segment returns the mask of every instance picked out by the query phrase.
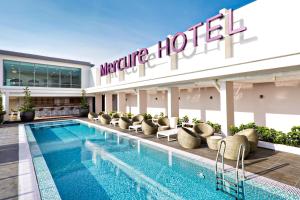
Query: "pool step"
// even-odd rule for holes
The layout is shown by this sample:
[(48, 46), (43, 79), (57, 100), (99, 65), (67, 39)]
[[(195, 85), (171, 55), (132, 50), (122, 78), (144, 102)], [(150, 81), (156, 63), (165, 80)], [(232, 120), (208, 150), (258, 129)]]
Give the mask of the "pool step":
[[(237, 158), (235, 173), (235, 178), (231, 178), (231, 179), (226, 175), (230, 173), (224, 169), (224, 155), (226, 148), (226, 141), (222, 140), (219, 146), (218, 151), (216, 158), (215, 168), (216, 186), (216, 190), (219, 190), (232, 196), (236, 199), (244, 199), (244, 183), (245, 177), (244, 166), (244, 162), (245, 146), (242, 144), (240, 145)], [(220, 173), (219, 170), (220, 170), (218, 166), (219, 162), (219, 155), (221, 155), (221, 169)], [(242, 174), (241, 177), (239, 173), (240, 169), (240, 166), (241, 165)]]

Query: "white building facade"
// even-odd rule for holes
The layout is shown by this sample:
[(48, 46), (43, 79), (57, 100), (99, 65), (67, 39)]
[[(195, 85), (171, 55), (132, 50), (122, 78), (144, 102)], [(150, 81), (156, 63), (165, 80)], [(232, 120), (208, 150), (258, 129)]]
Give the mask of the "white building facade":
[[(15, 61), (75, 68), (81, 69), (81, 85), (73, 88), (72, 83), (64, 88), (55, 85), (50, 87), (30, 87), (33, 96), (40, 97), (79, 97), (83, 88), (90, 97), (90, 104), (94, 104), (96, 112), (104, 111), (108, 112), (115, 111), (122, 112), (159, 114), (162, 112), (169, 117), (182, 117), (186, 115), (190, 117), (222, 124), (222, 133), (227, 134), (230, 126), (250, 122), (288, 132), (292, 126), (300, 125), (300, 31), (298, 20), (295, 16), (298, 11), (299, 3), (295, 0), (284, 1), (258, 0), (236, 10), (224, 9), (211, 18), (190, 28), (187, 27), (187, 31), (168, 36), (162, 41), (148, 48), (142, 48), (115, 61), (103, 61), (102, 65), (93, 66), (89, 63), (85, 62), (54, 59), (46, 59), (42, 57), (28, 57), (20, 55), (0, 55), (0, 69), (3, 73), (0, 87), (5, 96), (6, 102), (6, 111), (19, 105), (15, 99), (23, 95), (24, 84), (17, 86), (8, 85), (9, 78), (5, 78), (4, 61)], [(166, 47), (168, 42), (170, 47), (169, 55)], [(60, 73), (59, 84), (64, 80)]]
[[(224, 9), (208, 20), (209, 25), (204, 22), (197, 30), (197, 46), (195, 47), (194, 31), (188, 30), (183, 33), (187, 36), (186, 44), (182, 33), (169, 36), (170, 42), (170, 55), (166, 55), (167, 49), (161, 49), (161, 58), (159, 58), (159, 48), (166, 46), (166, 40), (145, 49), (141, 49), (137, 52), (130, 53), (131, 57), (135, 56), (136, 66), (129, 67), (128, 55), (124, 55), (124, 59), (109, 61), (100, 66), (92, 67), (92, 85), (85, 91), (96, 96), (96, 111), (101, 111), (103, 107), (108, 112), (113, 110), (123, 112), (159, 114), (163, 112), (170, 117), (187, 115), (191, 118), (196, 118), (221, 124), (223, 133), (227, 135), (229, 126), (252, 122), (287, 132), (294, 126), (300, 124), (300, 109), (298, 105), (300, 97), (300, 87), (299, 83), (300, 77), (300, 29), (295, 14), (299, 5), (297, 1), (284, 1), (258, 0), (234, 11), (231, 16), (230, 10)], [(171, 50), (174, 42), (176, 52)], [(127, 56), (127, 69), (124, 63)], [(229, 25), (232, 19), (234, 26)], [(223, 36), (215, 40), (211, 38)], [(104, 101), (102, 95), (106, 96)]]
[[(6, 112), (5, 119), (9, 121), (11, 113), (16, 113), (22, 104), (24, 93), (24, 89), (27, 85), (33, 98), (33, 104), (35, 105), (36, 117), (44, 116), (71, 115), (75, 115), (78, 110), (82, 89), (87, 88), (89, 85), (90, 70), (93, 65), (87, 62), (48, 57), (36, 55), (15, 52), (0, 50), (0, 70), (2, 75), (0, 77), (0, 87), (3, 99), (4, 108)], [(93, 95), (89, 95), (90, 110), (93, 110)]]

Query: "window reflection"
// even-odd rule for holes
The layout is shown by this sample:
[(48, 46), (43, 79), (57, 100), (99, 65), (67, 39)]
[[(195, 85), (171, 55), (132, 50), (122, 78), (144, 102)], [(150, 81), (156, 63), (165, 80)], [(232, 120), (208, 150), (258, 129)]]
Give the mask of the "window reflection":
[(13, 86), (20, 86), (20, 79), (19, 68), (19, 64), (18, 62), (10, 61), (6, 61), (8, 62), (4, 62), (4, 85)]
[(58, 68), (54, 67), (48, 67), (48, 87), (59, 87), (60, 85), (60, 72)]
[(20, 86), (34, 86), (34, 64), (28, 63), (20, 63)]
[(81, 88), (81, 68), (75, 68), (47, 65), (22, 62), (3, 60), (4, 71), (4, 75), (3, 84), (6, 86), (20, 86), (43, 87), (51, 87), (72, 88)]
[(48, 70), (47, 65), (35, 64), (35, 86), (38, 87), (45, 87), (49, 86), (47, 84), (47, 78)]

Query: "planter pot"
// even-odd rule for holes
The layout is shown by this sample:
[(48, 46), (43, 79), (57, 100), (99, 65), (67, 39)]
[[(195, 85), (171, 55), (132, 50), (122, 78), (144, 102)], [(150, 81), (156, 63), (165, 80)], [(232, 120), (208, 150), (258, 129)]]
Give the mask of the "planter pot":
[(300, 155), (300, 148), (297, 147), (289, 146), (281, 144), (276, 144), (268, 142), (263, 141), (259, 141), (258, 144), (259, 147), (270, 149), (274, 150), (279, 151), (295, 154)]
[(89, 112), (89, 109), (87, 108), (80, 108), (79, 111), (79, 116), (82, 117), (87, 117)]
[(4, 115), (0, 115), (0, 123), (1, 125), (4, 121)]
[(31, 111), (27, 112), (20, 112), (20, 118), (22, 122), (30, 122), (34, 120), (35, 115), (35, 111)]

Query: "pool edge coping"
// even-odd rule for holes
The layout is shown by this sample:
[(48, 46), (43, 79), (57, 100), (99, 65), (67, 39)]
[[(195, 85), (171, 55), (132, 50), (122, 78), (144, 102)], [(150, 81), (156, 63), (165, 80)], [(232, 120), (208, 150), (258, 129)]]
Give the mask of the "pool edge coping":
[[(18, 179), (19, 177), (18, 184), (18, 199), (27, 199), (26, 195), (25, 197), (24, 197), (22, 192), (23, 188), (27, 188), (28, 186), (32, 189), (31, 193), (33, 193), (33, 198), (36, 200), (41, 200), (41, 197), (39, 188), (36, 174), (30, 149), (27, 137), (25, 126), (25, 124), (19, 124), (18, 127), (18, 153), (19, 159), (18, 166)], [(21, 176), (25, 173), (22, 171), (28, 171), (29, 169), (29, 173), (27, 177), (27, 178)], [(25, 163), (27, 162), (28, 166), (24, 166), (24, 162)], [(24, 158), (25, 156), (25, 159), (20, 160), (20, 158)]]
[[(51, 186), (46, 188), (41, 188), (42, 184), (41, 186), (40, 180), (41, 182), (43, 178), (38, 175), (35, 167), (36, 167), (30, 146), (28, 138), (28, 134), (32, 134), (33, 140), (32, 142), (35, 142), (36, 148), (37, 151), (41, 152), (39, 145), (38, 145), (30, 127), (29, 126), (30, 133), (27, 133), (26, 126), (31, 124), (42, 123), (46, 123), (44, 122), (28, 122), (30, 123), (20, 124), (18, 125), (19, 129), (19, 137), (23, 137), (23, 142), (26, 146), (26, 148), (24, 152), (20, 151), (20, 147), (19, 150), (19, 155), (28, 156), (27, 161), (29, 161), (30, 165), (30, 173), (29, 175), (32, 181), (33, 193), (34, 191), (36, 198), (35, 196), (34, 200), (44, 200), (50, 198), (50, 199), (61, 200), (61, 198), (53, 178), (45, 160), (43, 154), (39, 155), (39, 157), (43, 163), (39, 164), (40, 165), (44, 165), (42, 166), (46, 169), (43, 171), (49, 174), (46, 174), (46, 180), (47, 180), (51, 182), (52, 180)], [(26, 187), (28, 184), (19, 181), (19, 185), (18, 192), (19, 194), (19, 188)], [(63, 121), (67, 121), (65, 120), (57, 120), (53, 121), (46, 121), (48, 122)], [(46, 198), (42, 198), (45, 194)], [(19, 143), (19, 148), (20, 146), (20, 141)], [(51, 190), (49, 191), (47, 193), (47, 190)], [(19, 164), (19, 168), (20, 170), (20, 166)]]

